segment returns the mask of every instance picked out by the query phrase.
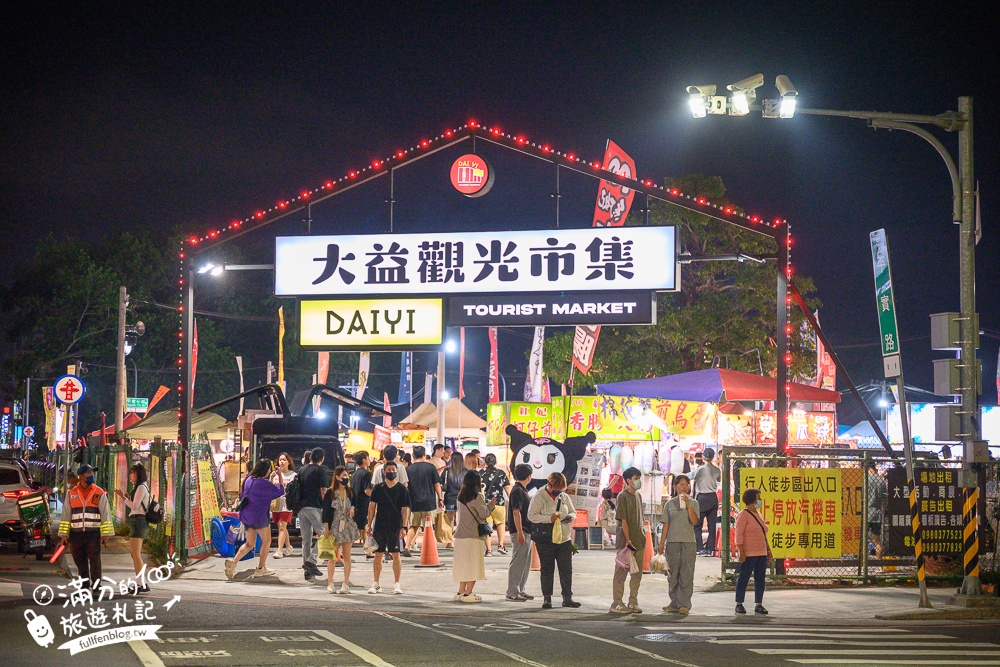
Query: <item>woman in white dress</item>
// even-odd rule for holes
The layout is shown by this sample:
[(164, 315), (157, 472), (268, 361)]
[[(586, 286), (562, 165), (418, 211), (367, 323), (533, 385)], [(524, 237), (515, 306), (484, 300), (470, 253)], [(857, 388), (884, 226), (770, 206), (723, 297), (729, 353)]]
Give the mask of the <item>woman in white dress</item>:
[(487, 522), (494, 508), (494, 503), (487, 503), (483, 497), (481, 476), (475, 470), (468, 470), (464, 476), (462, 486), (457, 498), (457, 524), (454, 535), (455, 539), (455, 549), (453, 565), (453, 579), (459, 583), (458, 593), (454, 596), (454, 600), (466, 603), (477, 603), (483, 600), (472, 592), (476, 581), (485, 579), (484, 537), (479, 534), (479, 525)]

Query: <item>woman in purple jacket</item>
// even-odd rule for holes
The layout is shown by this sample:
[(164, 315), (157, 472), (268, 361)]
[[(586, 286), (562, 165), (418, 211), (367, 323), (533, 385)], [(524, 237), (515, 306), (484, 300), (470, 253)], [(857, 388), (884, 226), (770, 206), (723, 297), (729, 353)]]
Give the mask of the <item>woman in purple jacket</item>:
[(239, 514), (239, 518), (245, 529), (246, 540), (232, 559), (227, 559), (225, 563), (225, 572), (227, 579), (233, 580), (238, 562), (255, 547), (258, 534), (262, 542), (259, 557), (259, 563), (254, 572), (253, 577), (274, 575), (276, 570), (265, 568), (271, 541), (270, 518), (270, 507), (271, 501), (284, 495), (284, 485), (274, 484), (267, 479), (274, 467), (269, 460), (259, 460), (244, 483), (241, 498), (247, 498), (247, 502)]

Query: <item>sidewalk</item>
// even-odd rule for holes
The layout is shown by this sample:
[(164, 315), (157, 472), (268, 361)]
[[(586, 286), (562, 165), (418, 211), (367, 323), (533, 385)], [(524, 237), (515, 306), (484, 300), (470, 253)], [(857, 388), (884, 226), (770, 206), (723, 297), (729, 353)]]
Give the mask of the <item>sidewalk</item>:
[[(224, 559), (214, 555), (192, 564), (172, 580), (157, 587), (167, 592), (198, 594), (214, 597), (249, 596), (277, 601), (311, 601), (410, 611), (458, 611), (463, 607), (451, 600), (458, 586), (452, 579), (452, 551), (439, 548), (441, 568), (418, 569), (419, 553), (403, 559), (402, 596), (387, 594), (393, 582), (391, 563), (384, 563), (381, 582), (384, 593), (378, 596), (365, 594), (372, 581), (372, 564), (358, 548), (352, 552), (352, 595), (329, 595), (324, 575), (309, 583), (304, 579), (299, 549), (294, 555), (280, 559), (268, 558), (268, 567), (277, 571), (275, 576), (249, 579), (257, 559), (240, 562), (234, 582), (224, 578)], [(772, 589), (765, 594), (765, 603), (772, 615), (759, 621), (854, 624), (879, 620), (927, 620), (999, 618), (996, 609), (969, 609), (945, 604), (953, 588), (934, 588), (929, 592), (933, 610), (917, 610), (917, 588), (854, 588)], [(561, 618), (591, 619), (606, 616), (610, 604), (614, 551), (582, 551), (574, 557), (574, 597), (584, 604), (579, 610), (556, 610)], [(719, 590), (720, 559), (699, 556), (696, 569), (694, 605), (689, 619), (735, 620), (733, 589)], [(487, 579), (475, 585), (487, 607), (529, 618), (553, 614), (541, 611), (538, 572), (531, 572), (527, 588), (537, 599), (522, 604), (504, 601), (509, 557), (495, 554), (486, 559)], [(643, 576), (639, 599), (645, 613), (624, 618), (669, 623), (685, 621), (684, 617), (664, 614), (660, 608), (668, 603), (668, 581), (665, 575), (649, 574)], [(114, 546), (103, 551), (104, 573), (116, 579), (128, 577), (132, 571), (129, 554)], [(56, 566), (3, 553), (0, 564), (41, 574), (54, 572)], [(338, 586), (343, 580), (343, 569), (338, 567), (334, 576)]]

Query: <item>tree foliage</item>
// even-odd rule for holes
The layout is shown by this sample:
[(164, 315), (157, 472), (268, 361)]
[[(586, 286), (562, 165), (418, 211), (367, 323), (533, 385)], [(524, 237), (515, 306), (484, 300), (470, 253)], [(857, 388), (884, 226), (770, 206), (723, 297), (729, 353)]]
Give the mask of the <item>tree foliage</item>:
[[(776, 335), (776, 287), (775, 262), (706, 261), (682, 265), (680, 292), (659, 294), (657, 298), (657, 324), (653, 326), (602, 327), (592, 369), (587, 376), (575, 373), (574, 384), (576, 391), (602, 383), (674, 374), (719, 366), (756, 373), (775, 374), (776, 349), (771, 342)], [(650, 225), (676, 225), (680, 233), (680, 253), (689, 253), (693, 258), (744, 253), (757, 257), (774, 257), (777, 249), (774, 240), (662, 201), (650, 205)], [(551, 378), (560, 383), (568, 381), (572, 349), (573, 329), (548, 338), (545, 348), (546, 368)], [(815, 351), (807, 353), (812, 341), (802, 336), (803, 315), (793, 308), (790, 350), (793, 356), (791, 376), (807, 378), (815, 372)], [(721, 178), (692, 175), (668, 180), (668, 186), (722, 204), (727, 203)], [(810, 278), (796, 275), (795, 283), (806, 298), (816, 290)], [(819, 303), (810, 299), (813, 308)]]

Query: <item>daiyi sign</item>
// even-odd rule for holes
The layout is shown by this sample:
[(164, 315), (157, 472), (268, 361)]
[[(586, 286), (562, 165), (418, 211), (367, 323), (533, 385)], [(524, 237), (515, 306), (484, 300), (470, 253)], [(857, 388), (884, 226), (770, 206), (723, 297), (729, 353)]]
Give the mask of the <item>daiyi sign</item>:
[(676, 231), (674, 227), (629, 227), (621, 228), (568, 229), (494, 232), (280, 237), (276, 238), (275, 275), (276, 296), (444, 295), (449, 294), (599, 291), (605, 292), (629, 290), (672, 291), (678, 289), (676, 254)]
[(300, 302), (300, 345), (306, 349), (329, 350), (361, 350), (375, 348), (384, 350), (401, 349), (407, 350), (436, 348), (443, 342), (443, 304), (440, 298), (401, 298), (395, 299), (327, 300), (304, 300)]
[(481, 197), (489, 192), (493, 185), (495, 176), (494, 172), (483, 157), (473, 154), (465, 154), (455, 160), (450, 170), (450, 179), (453, 186), (457, 191), (468, 197), (473, 198)]

